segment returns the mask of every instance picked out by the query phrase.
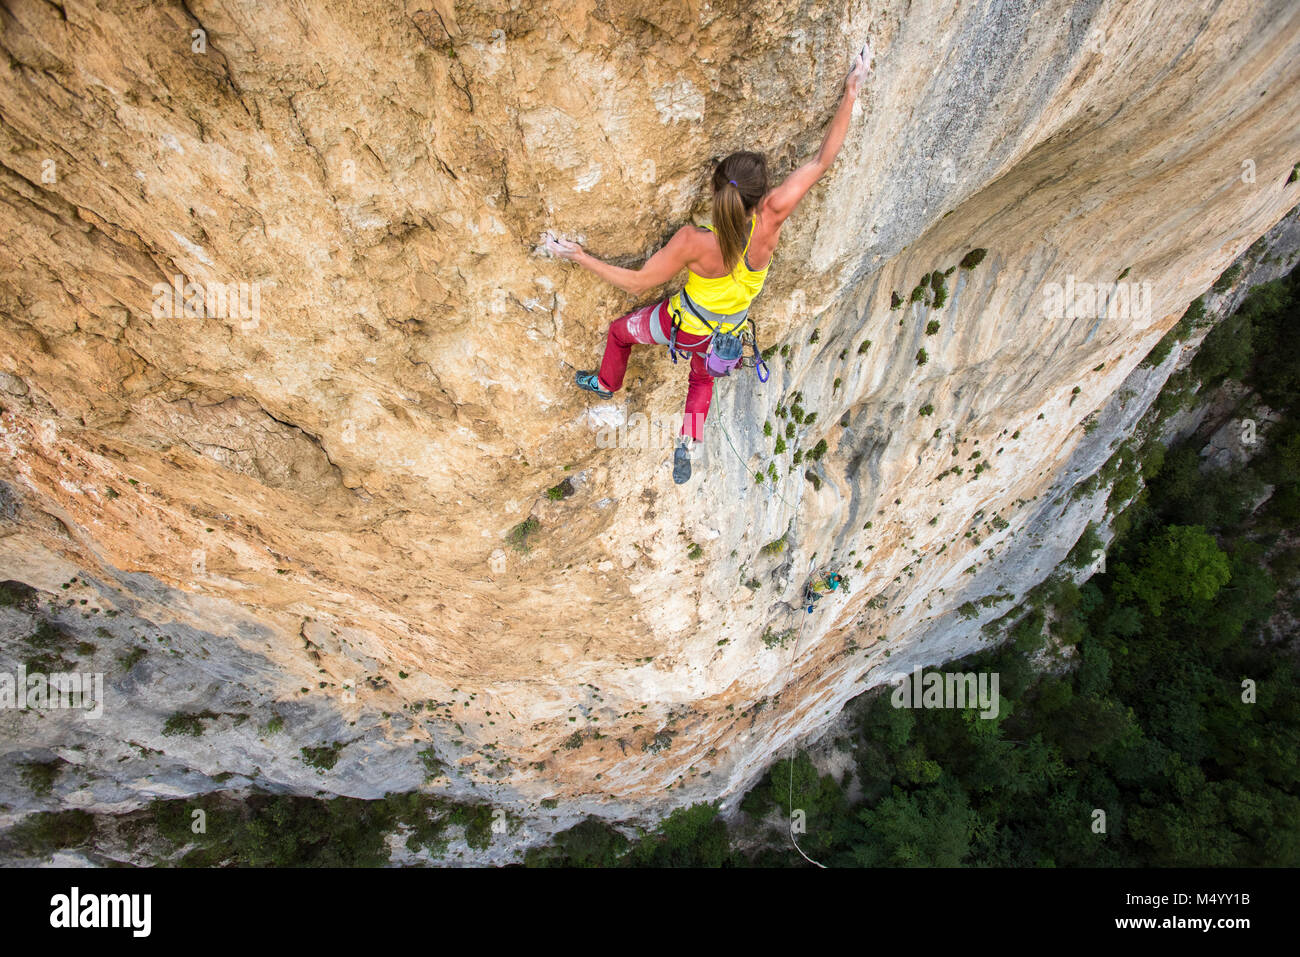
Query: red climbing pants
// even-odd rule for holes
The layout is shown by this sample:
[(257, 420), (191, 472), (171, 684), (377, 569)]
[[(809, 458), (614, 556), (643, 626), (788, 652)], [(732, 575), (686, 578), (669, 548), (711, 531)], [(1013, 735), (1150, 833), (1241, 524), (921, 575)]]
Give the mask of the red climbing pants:
[[(661, 302), (633, 311), (610, 324), (606, 347), (599, 371), (599, 380), (603, 388), (613, 392), (622, 387), (632, 344), (663, 344), (669, 340), (673, 328), (666, 298)], [(704, 358), (711, 337), (678, 332), (677, 351), (692, 353), (684, 418), (681, 434), (690, 436), (696, 441), (702, 441), (703, 425), (710, 407), (713, 389), (713, 377), (706, 372)]]

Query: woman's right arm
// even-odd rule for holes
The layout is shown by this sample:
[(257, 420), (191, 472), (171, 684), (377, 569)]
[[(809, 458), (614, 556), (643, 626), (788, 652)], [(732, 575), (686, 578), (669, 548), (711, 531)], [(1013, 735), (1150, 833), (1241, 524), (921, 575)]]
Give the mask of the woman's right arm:
[(851, 118), (852, 109), (857, 96), (859, 85), (869, 70), (870, 51), (866, 46), (858, 53), (845, 83), (845, 91), (815, 159), (799, 167), (763, 200), (767, 211), (778, 224), (789, 216), (803, 197), (832, 164), (843, 144)]

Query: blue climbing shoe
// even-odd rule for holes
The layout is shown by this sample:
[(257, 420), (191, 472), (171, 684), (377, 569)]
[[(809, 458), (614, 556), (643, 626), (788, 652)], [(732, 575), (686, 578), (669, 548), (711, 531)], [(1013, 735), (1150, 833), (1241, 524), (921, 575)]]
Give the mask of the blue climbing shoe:
[(686, 441), (681, 441), (674, 451), (673, 479), (676, 484), (680, 485), (686, 483), (691, 475), (691, 467), (689, 447)]
[(575, 382), (581, 388), (594, 393), (604, 399), (612, 399), (613, 393), (601, 387), (599, 382), (598, 375), (595, 371), (584, 370), (578, 371), (575, 375)]

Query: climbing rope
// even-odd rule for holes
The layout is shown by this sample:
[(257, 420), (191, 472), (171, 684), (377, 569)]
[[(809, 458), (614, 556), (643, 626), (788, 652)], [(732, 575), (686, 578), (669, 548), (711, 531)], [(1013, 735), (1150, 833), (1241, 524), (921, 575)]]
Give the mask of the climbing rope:
[[(733, 443), (729, 434), (723, 424), (719, 422), (721, 428), (728, 444), (747, 474), (749, 466), (745, 460), (740, 454)], [(771, 483), (771, 488), (775, 493), (787, 507), (792, 508), (797, 512), (797, 506), (791, 506), (780, 492), (774, 479)], [(759, 483), (765, 485), (768, 483)]]
[[(791, 841), (796, 850), (805, 860), (819, 868), (826, 869), (825, 865), (809, 857), (799, 845), (795, 837), (793, 822), (793, 787), (794, 745), (792, 738), (789, 760), (788, 804), (791, 818), (789, 830)], [(810, 611), (806, 611), (801, 618), (790, 663), (789, 677), (792, 681), (794, 673), (794, 666), (798, 656), (798, 649), (802, 637), (803, 623)], [(808, 571), (812, 572), (813, 562), (811, 558)]]
[[(824, 865), (810, 858), (799, 845), (795, 836), (793, 824), (793, 784), (794, 744), (792, 739), (790, 748), (789, 765), (788, 800), (790, 819), (789, 835), (795, 849), (805, 861), (821, 869), (826, 869)], [(789, 674), (787, 684), (793, 679), (795, 665), (802, 636), (804, 622), (810, 611), (804, 612), (802, 602), (800, 608), (802, 613), (789, 666)], [(728, 444), (747, 473), (749, 468), (747, 463), (737, 450), (723, 423), (719, 422)], [(772, 489), (786, 506), (794, 510), (792, 521), (797, 522), (798, 506), (791, 506), (773, 482)], [(814, 560), (810, 559), (808, 572), (811, 573)]]

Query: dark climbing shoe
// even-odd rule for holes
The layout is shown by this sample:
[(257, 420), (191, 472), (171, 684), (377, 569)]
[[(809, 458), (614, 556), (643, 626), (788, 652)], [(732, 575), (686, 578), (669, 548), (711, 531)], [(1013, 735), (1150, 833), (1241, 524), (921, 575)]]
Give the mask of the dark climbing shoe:
[(674, 453), (673, 479), (676, 484), (685, 484), (691, 476), (691, 465), (689, 448), (687, 444), (683, 443), (677, 446)]
[(581, 388), (594, 393), (604, 399), (612, 399), (613, 393), (604, 389), (600, 385), (597, 372), (589, 371), (580, 371), (575, 374), (575, 382)]

